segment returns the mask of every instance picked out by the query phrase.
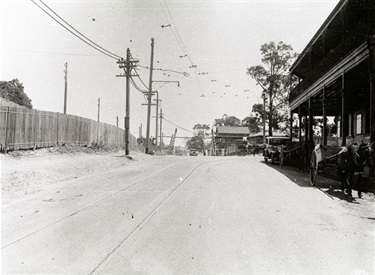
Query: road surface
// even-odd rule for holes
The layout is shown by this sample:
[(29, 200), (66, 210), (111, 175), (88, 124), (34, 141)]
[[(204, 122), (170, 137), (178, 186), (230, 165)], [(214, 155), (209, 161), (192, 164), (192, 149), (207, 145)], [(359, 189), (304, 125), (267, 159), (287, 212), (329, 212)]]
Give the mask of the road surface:
[(124, 167), (116, 167), (103, 173), (88, 175), (45, 186), (41, 192), (2, 206), (2, 273), (28, 273), (123, 274), (219, 274), (294, 274), (374, 274), (374, 203), (363, 200), (348, 202), (319, 189), (300, 184), (271, 165), (263, 162), (261, 157), (177, 157), (163, 166), (143, 173), (124, 174)]

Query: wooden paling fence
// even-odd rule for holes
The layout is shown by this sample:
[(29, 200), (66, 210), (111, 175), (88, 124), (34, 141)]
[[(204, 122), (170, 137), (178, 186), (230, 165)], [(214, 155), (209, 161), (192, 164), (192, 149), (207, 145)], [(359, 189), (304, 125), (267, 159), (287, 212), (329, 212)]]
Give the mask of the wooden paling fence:
[[(125, 142), (124, 137), (125, 131), (115, 126), (104, 123), (99, 123), (93, 120), (77, 116), (51, 112), (4, 106), (0, 106), (0, 147), (1, 151), (38, 148), (47, 147), (66, 144), (84, 146), (92, 146), (125, 147)], [(131, 134), (129, 140), (130, 148), (134, 150), (137, 146), (136, 138)]]

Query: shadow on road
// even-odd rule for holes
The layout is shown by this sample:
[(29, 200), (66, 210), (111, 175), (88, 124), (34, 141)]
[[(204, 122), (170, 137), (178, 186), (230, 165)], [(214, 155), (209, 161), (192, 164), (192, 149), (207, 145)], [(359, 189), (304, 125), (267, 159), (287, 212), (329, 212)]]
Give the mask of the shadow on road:
[(277, 163), (273, 165), (270, 163), (265, 163), (263, 159), (259, 162), (271, 168), (276, 170), (288, 178), (293, 182), (299, 186), (307, 188), (317, 188), (325, 194), (333, 199), (333, 197), (352, 203), (358, 204), (358, 201), (356, 201), (356, 198), (350, 197), (341, 191), (341, 183), (335, 179), (329, 178), (319, 173), (318, 175), (315, 186), (312, 186), (310, 182), (310, 174), (307, 172), (299, 172), (297, 168), (292, 166), (285, 165), (281, 168), (279, 164)]

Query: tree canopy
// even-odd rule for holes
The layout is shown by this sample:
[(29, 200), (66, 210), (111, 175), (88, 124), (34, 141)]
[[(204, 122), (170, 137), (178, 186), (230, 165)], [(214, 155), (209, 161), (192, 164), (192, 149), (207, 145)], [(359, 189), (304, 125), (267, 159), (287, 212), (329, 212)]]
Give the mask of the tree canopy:
[(273, 129), (278, 130), (285, 130), (289, 123), (288, 101), (290, 92), (296, 84), (297, 80), (295, 77), (291, 78), (289, 73), (289, 69), (297, 56), (297, 54), (293, 52), (293, 48), (281, 41), (277, 43), (273, 42), (263, 44), (260, 49), (262, 58), (263, 65), (259, 65), (253, 66), (247, 69), (247, 74), (256, 80), (257, 84), (261, 86), (263, 90), (263, 94), (266, 98), (266, 119), (268, 122), (269, 135), (272, 136)]
[(224, 114), (222, 118), (215, 119), (215, 120), (214, 126), (240, 126), (241, 124), (241, 120), (238, 118), (234, 116), (229, 116), (225, 114)]
[(189, 149), (195, 149), (201, 152), (203, 150), (204, 146), (204, 141), (203, 136), (199, 135), (196, 135), (191, 138), (191, 139), (187, 141), (186, 146)]
[(197, 131), (197, 134), (200, 135), (207, 135), (207, 133), (210, 129), (210, 126), (207, 124), (196, 124), (193, 128), (193, 130)]
[(0, 96), (17, 104), (24, 106), (29, 109), (32, 109), (31, 99), (28, 97), (24, 91), (24, 87), (22, 83), (20, 83), (18, 79), (14, 79), (10, 81), (0, 81)]

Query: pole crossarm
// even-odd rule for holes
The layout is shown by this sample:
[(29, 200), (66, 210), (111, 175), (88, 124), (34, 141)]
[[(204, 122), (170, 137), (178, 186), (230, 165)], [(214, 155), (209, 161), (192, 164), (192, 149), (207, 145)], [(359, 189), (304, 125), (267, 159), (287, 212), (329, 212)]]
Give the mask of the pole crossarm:
[(157, 83), (177, 83), (178, 85), (176, 86), (180, 87), (180, 82), (178, 81), (167, 81), (155, 80), (157, 81), (152, 81), (154, 84), (154, 82)]
[(138, 64), (139, 60), (129, 60), (121, 59), (116, 62), (118, 65), (119, 63), (119, 68), (120, 68), (124, 69), (125, 72), (127, 69), (127, 63), (129, 63), (131, 68), (131, 69), (137, 67), (136, 64), (137, 62)]

